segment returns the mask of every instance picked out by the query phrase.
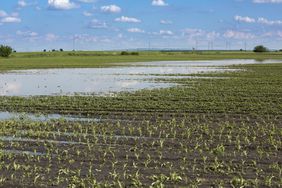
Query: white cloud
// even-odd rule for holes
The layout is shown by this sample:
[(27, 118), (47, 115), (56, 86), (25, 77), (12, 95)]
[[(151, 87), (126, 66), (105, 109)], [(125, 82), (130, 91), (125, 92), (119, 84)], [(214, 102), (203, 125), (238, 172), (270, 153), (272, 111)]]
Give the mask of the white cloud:
[(94, 0), (79, 0), (79, 2), (86, 3), (92, 3), (96, 1)]
[(38, 35), (38, 33), (30, 31), (21, 31), (19, 30), (15, 33), (18, 35), (24, 37), (37, 37)]
[(187, 29), (186, 29), (183, 31), (183, 35), (190, 37), (188, 38), (200, 37), (205, 35), (207, 33), (201, 29), (197, 29), (189, 28)]
[(253, 34), (239, 31), (238, 31), (229, 30), (225, 32), (223, 36), (226, 38), (233, 39), (251, 39), (255, 38), (255, 34), (254, 36)]
[(253, 0), (253, 3), (261, 3), (259, 4), (268, 3), (282, 3), (282, 0)]
[(67, 10), (77, 8), (77, 5), (69, 0), (48, 0), (48, 4), (50, 8), (61, 10)]
[(266, 32), (261, 35), (263, 37), (273, 38), (274, 37), (282, 38), (282, 31), (273, 32), (269, 31), (271, 32)]
[(123, 16), (122, 17), (116, 18), (115, 21), (118, 22), (133, 23), (139, 23), (142, 21), (136, 18)]
[(262, 24), (271, 25), (282, 25), (282, 20), (269, 20), (265, 18), (261, 17), (259, 18), (258, 18), (257, 22)]
[(153, 6), (168, 6), (168, 4), (163, 0), (153, 0), (152, 3)]
[(91, 17), (93, 14), (91, 12), (85, 11), (84, 10), (83, 15), (87, 17)]
[(0, 25), (3, 25), (5, 23), (19, 23), (21, 22), (21, 18), (19, 18), (19, 14), (16, 12), (9, 14), (8, 15), (5, 11), (1, 10), (0, 11)]
[(268, 25), (282, 25), (282, 20), (269, 20), (266, 18), (261, 17), (256, 20), (256, 19), (250, 17), (246, 17), (238, 16), (238, 15), (234, 17), (234, 20), (241, 22), (250, 23), (256, 23)]
[(172, 24), (172, 21), (168, 20), (161, 20), (160, 23), (165, 25), (169, 25)]
[(75, 40), (81, 42), (96, 42), (98, 41), (98, 37), (96, 36), (91, 35), (87, 34), (78, 34), (74, 36)]
[(91, 20), (91, 21), (88, 26), (89, 28), (96, 29), (104, 29), (108, 28), (107, 24), (105, 22), (97, 20), (98, 19), (95, 19)]
[(214, 31), (206, 33), (206, 36), (207, 40), (215, 40), (215, 39), (220, 37), (220, 33)]
[(27, 5), (27, 3), (23, 0), (19, 0), (18, 2), (18, 6), (23, 8), (24, 7), (28, 6)]
[(172, 31), (168, 30), (160, 30), (159, 34), (162, 35), (173, 35), (174, 33)]
[(201, 29), (193, 28), (188, 28), (183, 30), (183, 35), (187, 37), (189, 38), (187, 39), (193, 40), (197, 39), (201, 40), (205, 40), (212, 41), (220, 37), (221, 35), (220, 33), (213, 31), (206, 31)]
[(121, 8), (119, 6), (115, 5), (110, 5), (106, 6), (102, 6), (101, 8), (101, 11), (107, 13), (120, 13), (121, 12)]
[(257, 21), (253, 18), (249, 17), (244, 17), (237, 15), (233, 18), (236, 20), (236, 21), (248, 23), (254, 23)]
[(138, 28), (131, 28), (127, 30), (128, 32), (133, 33), (145, 33), (145, 31)]
[(21, 21), (21, 19), (17, 17), (9, 16), (5, 17), (0, 20), (1, 23), (20, 23)]

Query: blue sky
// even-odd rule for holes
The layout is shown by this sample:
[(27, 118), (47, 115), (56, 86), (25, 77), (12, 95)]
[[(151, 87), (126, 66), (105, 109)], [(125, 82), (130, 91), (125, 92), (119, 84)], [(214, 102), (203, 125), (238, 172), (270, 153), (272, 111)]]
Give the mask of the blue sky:
[(238, 49), (243, 48), (252, 49), (254, 45), (263, 44), (272, 49), (282, 49), (282, 0), (0, 0), (0, 43), (10, 45), (18, 51), (37, 51), (63, 48), (71, 51), (73, 47), (77, 50), (106, 50), (123, 49), (150, 48), (219, 49)]

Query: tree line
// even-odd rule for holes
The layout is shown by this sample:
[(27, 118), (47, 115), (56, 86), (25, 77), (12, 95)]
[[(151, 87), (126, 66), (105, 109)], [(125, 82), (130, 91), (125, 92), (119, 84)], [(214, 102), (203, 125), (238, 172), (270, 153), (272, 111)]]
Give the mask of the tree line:
[[(9, 57), (12, 53), (13, 52), (13, 48), (7, 45), (0, 45), (0, 57), (5, 57), (5, 58)], [(259, 45), (254, 47), (253, 52), (261, 53), (265, 52), (269, 52), (270, 50), (266, 47), (262, 45)], [(123, 51), (121, 54), (122, 55), (137, 55), (139, 54), (134, 54), (138, 52), (133, 52), (131, 53)], [(62, 49), (58, 50), (62, 52), (64, 50)], [(282, 49), (278, 50), (281, 52), (282, 52)], [(54, 48), (52, 51), (56, 51)], [(45, 48), (43, 51), (46, 52)], [(16, 52), (15, 50), (14, 52)]]

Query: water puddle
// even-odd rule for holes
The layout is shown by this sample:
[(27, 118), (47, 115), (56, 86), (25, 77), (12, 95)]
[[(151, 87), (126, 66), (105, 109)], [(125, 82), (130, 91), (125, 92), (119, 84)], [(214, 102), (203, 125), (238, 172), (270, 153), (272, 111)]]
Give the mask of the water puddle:
[[(124, 91), (129, 92), (144, 89), (148, 89), (165, 88), (174, 86), (177, 84), (157, 81), (164, 78), (172, 78), (170, 75), (192, 74), (229, 71), (234, 71), (234, 69), (228, 69), (224, 66), (239, 64), (253, 64), (258, 62), (254, 60), (218, 60), (216, 61), (197, 61), (155, 62), (127, 64), (127, 66), (108, 68), (90, 68), (68, 69), (53, 69), (31, 70), (10, 71), (4, 73), (0, 73), (0, 96), (19, 96), (64, 95), (109, 95)], [(265, 61), (262, 63), (273, 63), (276, 61), (272, 61)], [(176, 76), (173, 78), (183, 78), (183, 76)]]
[(51, 114), (45, 115), (20, 113), (6, 112), (0, 112), (0, 120), (8, 120), (12, 119), (17, 120), (26, 120), (39, 121), (46, 122), (44, 121), (60, 120), (69, 121), (88, 122), (100, 122), (101, 120), (97, 118), (88, 118), (76, 116), (71, 116), (55, 114)]
[(46, 142), (55, 144), (72, 145), (83, 145), (86, 143), (77, 142), (67, 141), (51, 140), (46, 140), (36, 139), (26, 138), (10, 136), (0, 136), (0, 141), (9, 142), (25, 142), (42, 143), (46, 143)]
[[(192, 67), (196, 68), (196, 67), (204, 69), (206, 68), (217, 67), (223, 68), (225, 66), (238, 65), (257, 64), (262, 64), (277, 63), (281, 63), (281, 60), (265, 60), (261, 61), (252, 59), (233, 59), (229, 60), (215, 60), (195, 61), (173, 61), (175, 62), (169, 61), (150, 62), (146, 63), (136, 63), (133, 65), (145, 65), (149, 66), (166, 67), (188, 67), (188, 68)], [(191, 73), (187, 73), (185, 74), (189, 74)]]
[(1, 153), (9, 154), (20, 155), (24, 155), (39, 156), (43, 156), (47, 155), (46, 153), (36, 152), (27, 151), (15, 150), (0, 150)]

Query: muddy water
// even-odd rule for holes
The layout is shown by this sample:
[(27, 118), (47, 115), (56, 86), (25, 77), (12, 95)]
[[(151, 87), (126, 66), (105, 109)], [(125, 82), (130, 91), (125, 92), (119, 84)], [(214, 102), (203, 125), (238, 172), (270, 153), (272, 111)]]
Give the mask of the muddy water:
[[(198, 61), (164, 62), (155, 62), (141, 63), (127, 64), (127, 66), (110, 68), (91, 68), (69, 69), (55, 69), (33, 70), (9, 71), (11, 72), (0, 73), (0, 96), (29, 96), (52, 95), (109, 95), (124, 91), (136, 91), (142, 89), (146, 89), (165, 88), (175, 86), (175, 84), (156, 81), (156, 79), (165, 78), (170, 75), (183, 74), (191, 74), (228, 71), (235, 71), (224, 67), (225, 65), (240, 64), (252, 64), (257, 62), (253, 60), (226, 60), (224, 61)], [(273, 62), (271, 61), (267, 61), (263, 63)], [(176, 78), (182, 78), (184, 77), (178, 76)]]
[[(217, 60), (215, 61), (196, 61), (154, 62), (127, 64), (126, 66), (110, 68), (91, 68), (69, 69), (52, 69), (32, 70), (10, 71), (11, 72), (0, 73), (0, 96), (19, 96), (64, 95), (113, 95), (116, 93), (124, 91), (136, 91), (142, 89), (148, 89), (165, 88), (175, 86), (175, 84), (171, 83), (156, 81), (158, 79), (167, 77), (172, 78), (171, 75), (184, 74), (191, 74), (215, 72), (234, 71), (234, 69), (228, 69), (223, 66), (241, 64), (268, 63), (273, 63), (277, 61), (270, 61), (258, 62), (254, 60)], [(175, 76), (175, 78), (184, 78), (181, 76)]]

